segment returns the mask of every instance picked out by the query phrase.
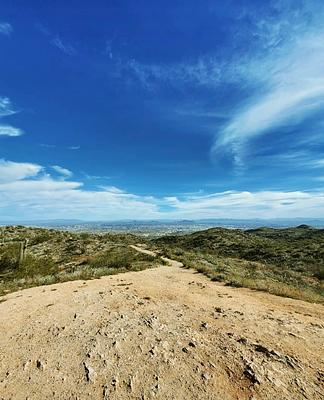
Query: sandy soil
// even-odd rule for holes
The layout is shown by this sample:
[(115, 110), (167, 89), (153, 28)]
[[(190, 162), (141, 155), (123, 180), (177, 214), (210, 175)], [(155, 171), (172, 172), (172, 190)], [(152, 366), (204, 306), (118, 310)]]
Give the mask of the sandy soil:
[(202, 275), (180, 267), (179, 262), (170, 262), (171, 265), (143, 271), (117, 275), (90, 281), (77, 281), (29, 289), (6, 296), (0, 306), (0, 399), (104, 399), (221, 399), (323, 399), (324, 311), (322, 306), (274, 296), (245, 289), (237, 289), (211, 282)]

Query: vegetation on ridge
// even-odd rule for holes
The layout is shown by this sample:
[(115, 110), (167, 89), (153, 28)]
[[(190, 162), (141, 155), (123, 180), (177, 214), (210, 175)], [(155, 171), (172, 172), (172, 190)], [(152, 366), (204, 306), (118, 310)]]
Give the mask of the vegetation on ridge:
[[(140, 253), (129, 247), (129, 244), (136, 243), (137, 237), (132, 235), (75, 233), (37, 228), (11, 227), (0, 228), (0, 296), (4, 294), (24, 288), (80, 279), (90, 279), (122, 272), (141, 270), (158, 265), (159, 260), (149, 255)], [(24, 239), (28, 239), (26, 252), (23, 259), (20, 259), (20, 246)]]
[(183, 262), (185, 266), (194, 268), (216, 281), (222, 281), (229, 285), (266, 291), (278, 295), (315, 302), (324, 302), (324, 229), (312, 229), (304, 224), (296, 228), (279, 229), (267, 228), (262, 228), (250, 230), (215, 228), (187, 235), (162, 237), (153, 242), (165, 255)]

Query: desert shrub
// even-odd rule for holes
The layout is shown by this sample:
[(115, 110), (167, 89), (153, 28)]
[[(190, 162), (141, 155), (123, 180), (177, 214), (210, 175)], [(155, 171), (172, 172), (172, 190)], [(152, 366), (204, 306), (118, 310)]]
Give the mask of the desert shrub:
[(319, 266), (321, 267), (317, 267), (314, 271), (314, 277), (322, 281), (323, 279), (324, 281), (324, 266)]
[(6, 270), (15, 269), (18, 267), (19, 259), (19, 254), (20, 244), (17, 242), (12, 242), (14, 243), (9, 243), (1, 246), (0, 249), (0, 273), (2, 273), (6, 271)]
[(33, 237), (30, 239), (28, 244), (33, 246), (34, 245), (40, 244), (45, 242), (51, 239), (53, 235), (50, 231), (44, 230), (42, 230)]

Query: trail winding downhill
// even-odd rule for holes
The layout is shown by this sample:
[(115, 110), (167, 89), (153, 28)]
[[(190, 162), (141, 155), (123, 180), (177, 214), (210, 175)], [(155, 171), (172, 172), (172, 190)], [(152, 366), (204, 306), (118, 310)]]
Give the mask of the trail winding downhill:
[[(324, 395), (323, 384), (324, 312), (322, 306), (248, 290), (232, 288), (211, 281), (196, 272), (180, 267), (181, 263), (167, 259), (170, 264), (138, 272), (131, 272), (89, 281), (76, 281), (28, 289), (5, 296), (0, 306), (0, 399), (104, 399), (175, 399), (251, 399), (322, 399)], [(138, 251), (149, 251), (139, 247)]]
[[(141, 253), (153, 256), (153, 257), (157, 257), (157, 253), (151, 250), (148, 250), (142, 247), (140, 246), (142, 245), (130, 245), (130, 247)], [(161, 258), (164, 262), (170, 266), (177, 267), (183, 267), (183, 264), (180, 262), (163, 256)]]

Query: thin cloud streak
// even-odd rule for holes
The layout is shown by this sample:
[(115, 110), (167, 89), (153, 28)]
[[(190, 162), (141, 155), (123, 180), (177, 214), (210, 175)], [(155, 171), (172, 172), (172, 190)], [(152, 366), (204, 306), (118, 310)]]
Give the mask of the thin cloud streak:
[(67, 149), (72, 150), (78, 150), (82, 147), (79, 145), (74, 145), (72, 146), (68, 146)]
[(35, 27), (36, 29), (49, 39), (50, 44), (58, 49), (62, 52), (67, 55), (72, 56), (77, 54), (77, 50), (70, 44), (66, 43), (66, 41), (59, 35), (58, 34), (54, 35), (47, 27), (42, 24), (36, 24)]
[(182, 62), (178, 63), (161, 65), (157, 64), (145, 64), (133, 59), (123, 63), (120, 59), (118, 64), (119, 68), (124, 69), (132, 74), (142, 85), (148, 89), (152, 89), (157, 84), (166, 83), (178, 86), (183, 84), (187, 84), (210, 87), (211, 86), (218, 86), (221, 81), (221, 75), (223, 68), (213, 57), (203, 57), (195, 61), (188, 63)]
[(53, 38), (50, 43), (57, 48), (62, 52), (70, 56), (72, 56), (76, 54), (76, 49), (72, 46), (70, 44), (64, 43), (60, 37), (58, 36), (57, 36)]
[[(10, 99), (7, 97), (0, 97), (0, 119), (6, 117), (10, 116), (17, 113), (19, 111), (14, 110), (14, 108), (12, 104)], [(0, 124), (0, 136), (8, 136), (13, 137), (20, 136), (25, 133), (24, 132), (24, 131), (19, 128), (17, 128), (7, 124)]]

